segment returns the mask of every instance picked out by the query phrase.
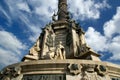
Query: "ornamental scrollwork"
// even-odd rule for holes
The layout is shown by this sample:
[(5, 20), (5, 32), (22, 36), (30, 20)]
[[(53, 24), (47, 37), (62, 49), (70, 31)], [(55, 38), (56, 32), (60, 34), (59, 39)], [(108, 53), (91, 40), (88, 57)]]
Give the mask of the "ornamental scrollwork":
[(81, 72), (81, 68), (82, 68), (80, 64), (72, 63), (74, 64), (69, 64), (68, 68), (70, 73), (74, 75), (76, 75), (80, 73)]
[(103, 65), (89, 64), (82, 64), (82, 71), (81, 69), (82, 73), (81, 76), (82, 76), (81, 80), (103, 80), (103, 78), (105, 78), (107, 72), (107, 68)]
[(15, 78), (21, 74), (21, 68), (19, 67), (9, 67), (11, 68), (7, 68), (0, 72), (0, 80), (12, 80), (10, 79)]
[(107, 67), (103, 65), (97, 65), (95, 71), (96, 69), (97, 74), (101, 76), (105, 76), (107, 73)]

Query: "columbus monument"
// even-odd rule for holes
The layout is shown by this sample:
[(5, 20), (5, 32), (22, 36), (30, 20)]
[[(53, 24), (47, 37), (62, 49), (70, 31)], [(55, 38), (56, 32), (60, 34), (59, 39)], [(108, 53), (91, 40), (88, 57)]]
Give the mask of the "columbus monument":
[(25, 55), (20, 63), (13, 64), (6, 67), (0, 72), (0, 80), (120, 80), (120, 66), (112, 63), (106, 62), (102, 62), (99, 57), (100, 57), (100, 54), (97, 53), (92, 49), (87, 44), (85, 40), (85, 33), (79, 24), (74, 20), (70, 18), (69, 13), (67, 9), (67, 0), (59, 0), (58, 3), (58, 12), (53, 14), (52, 19), (53, 21), (45, 26), (46, 27), (42, 28), (42, 31), (39, 37), (33, 46), (29, 51), (27, 55)]

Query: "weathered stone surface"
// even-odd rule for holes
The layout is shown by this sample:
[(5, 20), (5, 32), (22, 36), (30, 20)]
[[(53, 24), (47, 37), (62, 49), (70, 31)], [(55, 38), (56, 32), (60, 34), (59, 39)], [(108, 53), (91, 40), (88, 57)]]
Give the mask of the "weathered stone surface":
[[(28, 76), (30, 75), (35, 77), (37, 77), (33, 75), (37, 75), (38, 78), (35, 79), (37, 79), (41, 77), (42, 77), (42, 79), (44, 75), (48, 75), (50, 77), (49, 75), (54, 75), (52, 76), (56, 75), (58, 79), (58, 76), (62, 76), (62, 75), (64, 76), (65, 74), (65, 80), (75, 80), (73, 79), (80, 80), (85, 80), (83, 79), (88, 80), (112, 80), (109, 78), (119, 78), (120, 76), (120, 66), (113, 64), (105, 62), (97, 61), (85, 60), (72, 59), (68, 59), (64, 60), (41, 60), (33, 61), (23, 62), (15, 64), (8, 66), (2, 71), (5, 73), (0, 76), (1, 77), (0, 80), (5, 80), (4, 78), (9, 78), (11, 79), (9, 80), (21, 80), (24, 76), (26, 80), (27, 76), (29, 77), (27, 78), (32, 78)], [(13, 72), (13, 68), (17, 66), (21, 67), (17, 69), (16, 68), (18, 74), (20, 75), (10, 77), (8, 76), (10, 75), (14, 75), (12, 74), (8, 72), (6, 74), (6, 69), (11, 69), (12, 67), (12, 71), (10, 70), (11, 71), (9, 72)], [(105, 74), (101, 75), (101, 72)], [(48, 79), (46, 80), (50, 80), (52, 79)], [(19, 72), (20, 70), (20, 74)], [(9, 73), (9, 75), (7, 74)], [(39, 74), (40, 76), (38, 76)], [(41, 76), (42, 74), (43, 76)], [(3, 75), (4, 77), (3, 79)], [(33, 78), (32, 80), (34, 80)]]
[(64, 74), (38, 74), (36, 75), (27, 75), (23, 76), (23, 78), (21, 79), (26, 80), (66, 80), (66, 75)]
[[(0, 78), (0, 79), (4, 80), (21, 80), (20, 75), (21, 77), (21, 67), (19, 66), (13, 66), (15, 67), (10, 67), (5, 69), (2, 71), (1, 71), (0, 75), (1, 73)], [(19, 79), (18, 78), (19, 76)]]

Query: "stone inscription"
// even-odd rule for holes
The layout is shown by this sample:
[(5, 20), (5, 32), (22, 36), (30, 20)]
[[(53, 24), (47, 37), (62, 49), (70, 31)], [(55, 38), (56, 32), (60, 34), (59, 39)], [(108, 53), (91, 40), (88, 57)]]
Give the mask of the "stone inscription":
[(22, 80), (66, 80), (66, 75), (64, 74), (49, 74), (45, 75), (47, 74), (43, 75), (44, 74), (40, 75), (42, 74), (38, 75), (24, 75)]
[(59, 30), (56, 32), (55, 33), (56, 37), (55, 35), (55, 45), (56, 47), (59, 43), (59, 41), (61, 41), (63, 46), (65, 46), (66, 42), (66, 31), (64, 30)]

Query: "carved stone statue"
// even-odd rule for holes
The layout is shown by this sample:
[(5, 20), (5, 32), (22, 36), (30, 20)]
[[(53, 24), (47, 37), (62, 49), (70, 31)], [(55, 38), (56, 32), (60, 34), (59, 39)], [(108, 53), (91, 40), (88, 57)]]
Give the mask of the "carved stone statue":
[(55, 58), (58, 59), (66, 59), (65, 50), (64, 45), (63, 47), (62, 42), (59, 42), (59, 44), (56, 48), (55, 53)]
[[(39, 54), (40, 54), (40, 42), (38, 38), (37, 42), (34, 44), (34, 46), (29, 50), (29, 54), (28, 55), (25, 55), (25, 60), (24, 61), (29, 61), (29, 60), (38, 60), (39, 59)], [(28, 58), (26, 59), (26, 58)], [(27, 60), (27, 59), (29, 59)]]
[[(40, 42), (39, 39), (38, 39), (34, 46), (30, 49), (29, 53), (30, 54), (25, 56), (27, 57), (28, 56), (33, 56), (34, 58), (35, 60), (35, 58), (38, 59), (39, 59), (40, 46)], [(31, 57), (31, 58), (32, 58), (33, 57)]]
[(54, 13), (52, 17), (52, 18), (53, 21), (57, 21), (56, 16), (58, 15)]
[(46, 33), (47, 32), (48, 33), (46, 41), (46, 46), (47, 44), (49, 50), (50, 52), (50, 48), (54, 47), (54, 38), (55, 34), (54, 33), (51, 25), (49, 24), (47, 27)]
[(38, 56), (40, 49), (39, 45), (40, 45), (39, 39), (38, 39), (34, 46), (30, 49), (29, 54), (34, 56)]
[(50, 48), (49, 52), (48, 53), (50, 59), (55, 59), (55, 49), (54, 48)]
[(66, 59), (64, 45), (63, 47), (62, 42), (59, 42), (59, 44), (55, 49), (54, 47), (50, 48), (50, 50), (48, 52), (49, 58), (52, 59)]

